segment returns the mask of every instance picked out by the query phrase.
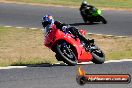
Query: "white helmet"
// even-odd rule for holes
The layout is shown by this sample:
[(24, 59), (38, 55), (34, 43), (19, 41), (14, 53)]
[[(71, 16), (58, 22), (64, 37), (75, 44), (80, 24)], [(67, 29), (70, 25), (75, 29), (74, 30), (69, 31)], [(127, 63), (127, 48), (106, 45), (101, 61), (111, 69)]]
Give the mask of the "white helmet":
[(84, 5), (88, 5), (87, 1), (83, 0), (82, 4)]

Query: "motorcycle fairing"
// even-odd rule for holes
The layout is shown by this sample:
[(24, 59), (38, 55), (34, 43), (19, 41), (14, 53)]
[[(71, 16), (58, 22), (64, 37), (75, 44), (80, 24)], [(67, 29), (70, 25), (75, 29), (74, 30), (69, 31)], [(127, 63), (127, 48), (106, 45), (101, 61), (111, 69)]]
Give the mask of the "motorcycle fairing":
[[(63, 32), (59, 30), (56, 30), (56, 26), (54, 25), (52, 26), (53, 30), (51, 30), (49, 34), (46, 35), (47, 38), (45, 38), (45, 43), (44, 41), (45, 46), (49, 47), (49, 48), (54, 46), (58, 43), (56, 42), (65, 41), (69, 43), (69, 44), (73, 45), (77, 52), (76, 51), (78, 60), (79, 64), (81, 62), (86, 62), (91, 61), (93, 57), (92, 56), (90, 52), (86, 52), (86, 51), (82, 44), (81, 43), (79, 38), (75, 39), (71, 36), (72, 35), (67, 33), (66, 35), (64, 32)], [(52, 50), (54, 51), (53, 47)]]

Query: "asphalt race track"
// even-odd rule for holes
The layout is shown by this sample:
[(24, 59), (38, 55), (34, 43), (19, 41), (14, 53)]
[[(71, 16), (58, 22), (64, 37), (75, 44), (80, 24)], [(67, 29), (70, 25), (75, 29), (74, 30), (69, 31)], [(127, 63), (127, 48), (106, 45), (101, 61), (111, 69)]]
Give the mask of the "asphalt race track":
[[(83, 86), (78, 85), (76, 81), (76, 74), (78, 67), (79, 66), (74, 66), (56, 65), (52, 66), (48, 65), (42, 65), (38, 66), (32, 65), (27, 68), (15, 69), (4, 70), (0, 70), (0, 88), (132, 88), (132, 83), (128, 84), (86, 84)], [(82, 66), (86, 71), (89, 74), (128, 74), (132, 75), (132, 62), (121, 62), (117, 63), (106, 63), (101, 65), (97, 65), (93, 64), (85, 65)]]
[(111, 10), (107, 11), (103, 11), (103, 15), (105, 19), (106, 18), (108, 22), (109, 23), (105, 25), (103, 24), (95, 24), (91, 25), (89, 24), (85, 25), (81, 17), (78, 9), (65, 8), (55, 7), (50, 7), (34, 6), (24, 5), (8, 4), (0, 3), (0, 25), (5, 25), (18, 26), (31, 27), (35, 27), (42, 28), (41, 24), (41, 20), (42, 16), (46, 14), (50, 14), (54, 16), (56, 21), (57, 20), (67, 23), (65, 24), (70, 24), (74, 26), (76, 26), (80, 28), (88, 30), (88, 32), (94, 33), (114, 35), (129, 36), (131, 36), (132, 34), (132, 28), (131, 30), (132, 24), (132, 12), (128, 11), (115, 11)]
[[(24, 5), (8, 4), (0, 3), (0, 25), (4, 26), (7, 25), (16, 26), (31, 27), (35, 27), (42, 28), (41, 25), (41, 18), (44, 14), (48, 13), (52, 14), (55, 18), (56, 19), (71, 25), (88, 30), (89, 32), (96, 33), (106, 34), (115, 35), (131, 36), (132, 34), (132, 28), (131, 30), (132, 24), (132, 12), (126, 11), (111, 11), (113, 10), (108, 11), (104, 11), (104, 17), (108, 20), (108, 24), (104, 25), (105, 24), (84, 25), (80, 15), (78, 9), (65, 8), (55, 7), (50, 7), (32, 6)], [(31, 65), (26, 67), (28, 68), (14, 69), (1, 69), (0, 72), (0, 88), (132, 88), (132, 83), (128, 84), (87, 84), (83, 86), (78, 85), (76, 81), (76, 73), (79, 65), (75, 66), (57, 65), (52, 65), (45, 64), (41, 65)], [(86, 71), (89, 74), (130, 74), (132, 77), (132, 61), (128, 61), (124, 62), (115, 62), (107, 63), (100, 65), (91, 64), (85, 65), (81, 65)]]

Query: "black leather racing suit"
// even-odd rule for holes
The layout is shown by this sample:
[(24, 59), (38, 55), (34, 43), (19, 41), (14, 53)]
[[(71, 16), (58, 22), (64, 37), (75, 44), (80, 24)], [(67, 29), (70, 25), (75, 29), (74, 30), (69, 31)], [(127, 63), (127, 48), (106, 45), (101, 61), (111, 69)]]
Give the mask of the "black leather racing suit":
[[(89, 44), (91, 40), (87, 40), (79, 31), (77, 28), (73, 27), (68, 27), (66, 30), (71, 32), (76, 38), (80, 38), (79, 39), (84, 41)], [(54, 23), (58, 29), (62, 29), (63, 26), (65, 26), (67, 25), (57, 21), (54, 22), (56, 23)]]
[(95, 6), (89, 5), (84, 5), (82, 4), (79, 10), (80, 10), (80, 13), (85, 23), (86, 21), (87, 23), (87, 17), (91, 17), (92, 15), (92, 13), (91, 12), (94, 7)]

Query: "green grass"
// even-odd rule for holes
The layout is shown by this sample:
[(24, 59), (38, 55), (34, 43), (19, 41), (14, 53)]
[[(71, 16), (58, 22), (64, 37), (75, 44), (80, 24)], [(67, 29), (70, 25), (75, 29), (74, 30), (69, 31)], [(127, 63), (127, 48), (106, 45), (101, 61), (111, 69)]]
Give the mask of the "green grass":
[(45, 47), (44, 48), (43, 41), (43, 35), (42, 31), (38, 30), (21, 29), (9, 28), (0, 27), (0, 66), (5, 66), (17, 64), (30, 64), (47, 63), (55, 63), (56, 61), (56, 59), (54, 57), (54, 53), (50, 50)]
[[(54, 53), (46, 47), (43, 44), (43, 38), (44, 36), (41, 30), (31, 30), (24, 28), (26, 29), (17, 29), (12, 27), (10, 28), (0, 27), (0, 66), (4, 66), (19, 65), (39, 64), (46, 63), (56, 63), (57, 61), (55, 58), (55, 53)], [(100, 36), (88, 35), (87, 37), (93, 38), (95, 39), (98, 46), (102, 48), (106, 55), (106, 60), (117, 59), (132, 59), (132, 37), (120, 38), (112, 37)]]
[(132, 60), (132, 50), (130, 51), (121, 51), (113, 52), (109, 52), (107, 56), (108, 57), (112, 59), (120, 59), (124, 58), (128, 59), (131, 58)]
[[(99, 7), (111, 7), (118, 8), (116, 7), (121, 8), (132, 8), (132, 0), (85, 0), (87, 1), (91, 4), (96, 6)], [(19, 2), (34, 3), (49, 4), (57, 5), (70, 6), (80, 6), (80, 5), (82, 1), (83, 0), (5, 0), (8, 1), (15, 1)]]
[(132, 59), (132, 47), (131, 49), (132, 45), (132, 37), (121, 38), (113, 37), (99, 36), (93, 36), (93, 37), (96, 41), (96, 42), (104, 51), (106, 55), (107, 60), (123, 59)]

